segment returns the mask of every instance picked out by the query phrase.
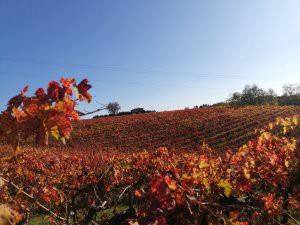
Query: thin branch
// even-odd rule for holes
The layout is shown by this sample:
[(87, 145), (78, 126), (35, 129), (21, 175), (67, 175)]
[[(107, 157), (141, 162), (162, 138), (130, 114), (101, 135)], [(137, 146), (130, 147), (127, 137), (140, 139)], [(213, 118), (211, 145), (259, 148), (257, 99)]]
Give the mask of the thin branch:
[(79, 116), (85, 116), (96, 113), (97, 112), (102, 111), (107, 109), (107, 105), (106, 105), (101, 108), (99, 108), (93, 111), (87, 112), (86, 113), (76, 110), (76, 112), (77, 112)]
[(298, 225), (300, 225), (300, 222), (296, 220), (293, 216), (288, 213), (290, 212), (288, 212), (281, 207), (280, 205), (276, 204), (274, 205), (278, 206), (285, 214), (287, 214), (290, 218), (291, 219)]
[(128, 186), (125, 188), (124, 189), (120, 195), (119, 194), (118, 200), (122, 199), (121, 198), (128, 189), (132, 187), (130, 184), (129, 186)]
[(100, 225), (100, 224), (93, 220), (89, 222), (92, 224), (95, 225)]
[(110, 165), (104, 172), (99, 179), (100, 182), (103, 178), (109, 171), (113, 166), (114, 165)]
[(31, 195), (26, 192), (21, 188), (9, 180), (4, 178), (3, 176), (0, 176), (1, 179), (6, 183), (10, 185), (16, 189), (19, 190), (17, 191), (23, 194), (32, 200), (40, 207), (49, 213), (56, 218), (61, 220), (66, 221), (66, 218), (64, 218), (58, 215), (45, 206), (37, 200)]
[(98, 201), (102, 201), (101, 200), (98, 195), (96, 189), (94, 185), (93, 187), (94, 193), (96, 198), (97, 198)]
[[(284, 225), (282, 224), (276, 220), (271, 216), (272, 217), (270, 217), (272, 221), (280, 225)], [(249, 205), (246, 205), (247, 208), (250, 209), (257, 211), (257, 209)]]
[(96, 207), (96, 209), (97, 211), (102, 210), (104, 210), (106, 207), (107, 201), (103, 201), (105, 202), (102, 202), (102, 204)]
[(106, 107), (108, 105), (103, 104), (96, 100), (96, 103), (102, 106), (102, 107)]

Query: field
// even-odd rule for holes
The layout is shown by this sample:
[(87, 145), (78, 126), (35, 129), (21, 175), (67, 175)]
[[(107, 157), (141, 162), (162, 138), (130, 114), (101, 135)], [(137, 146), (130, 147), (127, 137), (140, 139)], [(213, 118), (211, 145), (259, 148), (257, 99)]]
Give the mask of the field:
[(240, 108), (218, 107), (174, 111), (84, 120), (73, 124), (74, 128), (67, 146), (63, 146), (51, 142), (50, 147), (38, 147), (29, 143), (22, 146), (21, 152), (15, 153), (6, 145), (1, 145), (0, 186), (0, 203), (13, 201), (19, 204), (12, 207), (17, 211), (22, 211), (23, 218), (31, 218), (29, 224), (33, 225), (40, 224), (135, 224), (148, 225), (179, 224), (229, 224), (236, 225), (259, 224), (299, 224), (299, 203), (300, 191), (298, 181), (300, 127), (299, 123), (300, 107), (290, 106), (249, 106)]
[(195, 150), (204, 142), (214, 149), (221, 151), (227, 148), (234, 150), (241, 146), (255, 136), (254, 131), (273, 121), (278, 117), (282, 117), (294, 115), (300, 113), (300, 107), (292, 106), (250, 106), (246, 107), (235, 108), (227, 107), (216, 107), (173, 111), (116, 117), (85, 120), (74, 126), (74, 131), (71, 135), (72, 139), (70, 143), (75, 146), (93, 146), (103, 150), (116, 150), (125, 151), (146, 149), (153, 150), (163, 146), (169, 149), (173, 148), (181, 151), (188, 150)]

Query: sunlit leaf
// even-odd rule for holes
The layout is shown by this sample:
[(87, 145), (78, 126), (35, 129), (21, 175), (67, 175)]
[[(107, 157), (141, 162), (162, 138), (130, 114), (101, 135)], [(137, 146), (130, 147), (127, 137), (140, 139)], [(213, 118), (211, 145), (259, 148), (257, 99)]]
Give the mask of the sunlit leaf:
[(222, 179), (218, 182), (217, 186), (220, 187), (224, 189), (224, 193), (226, 197), (229, 197), (230, 196), (232, 191), (232, 187), (229, 181), (224, 179)]
[(15, 225), (21, 221), (22, 219), (22, 217), (20, 213), (12, 209), (7, 205), (3, 205), (5, 204), (1, 205), (0, 206), (0, 225)]
[(177, 188), (176, 182), (168, 176), (167, 177), (166, 175), (164, 179), (166, 183), (171, 190), (176, 190)]
[(244, 174), (247, 179), (250, 179), (251, 175), (250, 174), (249, 169), (245, 168), (243, 170)]

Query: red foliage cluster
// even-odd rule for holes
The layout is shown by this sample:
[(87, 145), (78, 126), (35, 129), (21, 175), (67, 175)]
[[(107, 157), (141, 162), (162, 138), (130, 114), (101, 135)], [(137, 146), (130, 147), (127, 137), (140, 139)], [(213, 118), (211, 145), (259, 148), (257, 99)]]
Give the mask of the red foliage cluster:
[[(198, 116), (186, 117), (185, 112), (191, 116), (191, 112), (185, 111), (162, 114), (141, 115), (132, 132), (138, 133), (132, 137), (149, 141), (149, 136), (143, 134), (143, 127), (150, 129), (147, 125), (155, 123), (158, 127), (162, 126), (161, 120), (173, 125), (175, 136), (170, 131), (163, 133), (163, 128), (158, 134), (164, 138), (155, 140), (156, 145), (168, 146), (169, 141), (183, 140), (190, 143), (192, 139), (184, 139), (187, 132), (196, 131), (199, 144), (206, 137), (204, 133), (209, 132), (208, 141), (187, 151), (182, 150), (178, 151), (161, 147), (154, 151), (108, 151), (102, 152), (98, 149), (67, 149), (42, 149), (28, 148), (9, 156), (5, 150), (0, 156), (0, 224), (15, 224), (22, 220), (20, 212), (25, 220), (37, 212), (47, 214), (51, 224), (96, 224), (104, 222), (108, 224), (139, 224), (143, 225), (190, 224), (231, 224), (236, 225), (259, 224), (286, 224), (290, 221), (298, 222), (291, 213), (300, 209), (299, 199), (300, 193), (299, 183), (300, 171), (300, 139), (299, 108), (287, 108), (265, 107), (272, 112), (261, 118), (261, 112), (249, 113), (249, 108), (238, 109), (220, 108), (207, 109), (193, 113), (202, 112), (200, 127), (204, 130), (200, 132), (192, 125), (198, 122)], [(20, 137), (25, 138), (36, 134), (37, 142), (47, 145), (49, 134), (63, 141), (70, 136), (72, 128), (71, 120), (78, 120), (78, 115), (75, 110), (76, 100), (91, 102), (91, 95), (87, 92), (91, 87), (86, 79), (76, 85), (76, 80), (62, 78), (59, 83), (54, 81), (50, 82), (46, 90), (39, 88), (32, 97), (27, 97), (28, 86), (24, 88), (21, 93), (10, 100), (7, 109), (0, 116), (0, 134), (4, 136), (18, 149)], [(234, 147), (226, 149), (226, 154), (220, 154), (209, 146), (210, 141), (221, 142), (237, 135), (235, 126), (248, 130), (270, 121), (275, 116), (284, 115), (287, 110), (289, 114), (295, 111), (296, 116), (281, 118), (256, 131), (256, 138), (236, 149), (237, 142), (224, 141), (228, 144), (232, 143)], [(128, 204), (129, 209), (125, 213), (108, 218), (104, 211), (113, 208), (119, 204)], [(119, 136), (127, 122), (133, 124), (132, 117), (126, 117), (125, 123), (108, 123)], [(219, 132), (230, 125), (229, 132)], [(223, 115), (229, 116), (231, 112), (235, 112), (230, 119)], [(77, 99), (71, 98), (75, 90)], [(207, 125), (206, 120), (214, 121)], [(174, 129), (178, 126), (186, 129)], [(231, 121), (237, 121), (234, 126)], [(154, 133), (157, 127), (152, 127)], [(147, 124), (147, 120), (153, 121)]]
[(73, 94), (73, 91), (75, 91), (77, 99), (91, 102), (91, 95), (87, 92), (91, 87), (86, 78), (77, 85), (75, 79), (69, 79), (61, 78), (60, 83), (53, 81), (49, 83), (46, 92), (42, 87), (35, 91), (35, 95), (30, 97), (25, 96), (28, 90), (28, 85), (23, 89), (20, 94), (12, 98), (8, 101), (7, 108), (0, 116), (0, 135), (5, 136), (9, 143), (17, 150), (19, 146), (20, 138), (27, 138), (36, 135), (36, 142), (47, 146), (49, 134), (50, 135), (64, 142), (69, 138), (72, 129), (71, 120), (79, 120), (78, 114), (75, 109), (76, 104), (76, 99), (72, 98)]
[[(126, 153), (115, 152), (93, 153), (93, 150), (81, 152), (74, 150), (70, 154), (66, 151), (50, 150), (41, 151), (29, 149), (13, 157), (1, 160), (0, 169), (3, 179), (12, 181), (19, 189), (8, 183), (1, 186), (0, 202), (7, 202), (11, 200), (18, 204), (23, 206), (23, 211), (33, 211), (35, 207), (42, 205), (51, 210), (52, 224), (87, 224), (93, 220), (96, 213), (106, 208), (110, 208), (121, 202), (126, 203), (124, 196), (132, 192), (136, 214), (127, 217), (127, 222), (133, 224), (215, 224), (222, 223), (239, 225), (254, 224), (260, 224), (287, 223), (287, 219), (295, 219), (289, 212), (299, 209), (299, 189), (297, 185), (299, 174), (299, 135), (300, 129), (298, 116), (288, 118), (280, 119), (257, 131), (259, 137), (240, 147), (237, 152), (233, 154), (230, 150), (222, 157), (205, 144), (199, 147), (195, 153), (180, 153), (161, 148), (155, 151), (145, 151)], [(29, 198), (22, 191), (33, 197)]]
[(258, 129), (279, 117), (284, 117), (296, 114), (300, 114), (300, 107), (290, 106), (248, 106), (239, 108), (223, 107), (214, 107), (198, 109), (182, 110), (124, 116), (110, 117), (86, 120), (81, 123), (75, 123), (70, 142), (75, 146), (86, 146), (91, 145), (104, 150), (116, 149), (121, 151), (145, 149), (154, 150), (162, 146), (172, 149), (188, 150), (195, 149), (204, 141), (215, 150), (222, 152), (228, 147), (235, 151), (242, 145), (255, 137), (254, 130)]

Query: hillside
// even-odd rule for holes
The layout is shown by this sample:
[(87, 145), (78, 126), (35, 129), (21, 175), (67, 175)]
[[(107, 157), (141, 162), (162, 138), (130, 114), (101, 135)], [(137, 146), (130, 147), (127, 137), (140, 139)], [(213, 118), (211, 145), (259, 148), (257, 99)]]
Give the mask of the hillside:
[(74, 125), (74, 131), (72, 135), (71, 145), (96, 146), (100, 149), (106, 150), (111, 149), (126, 151), (127, 150), (150, 149), (155, 149), (161, 146), (183, 150), (194, 150), (204, 141), (215, 149), (221, 150), (227, 147), (234, 149), (246, 143), (250, 138), (254, 137), (254, 130), (262, 127), (272, 121), (277, 117), (300, 114), (300, 107), (294, 106), (249, 106), (240, 108), (222, 107), (214, 107), (199, 109), (180, 110), (129, 116), (101, 118), (85, 120)]

